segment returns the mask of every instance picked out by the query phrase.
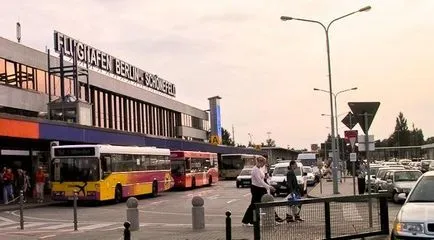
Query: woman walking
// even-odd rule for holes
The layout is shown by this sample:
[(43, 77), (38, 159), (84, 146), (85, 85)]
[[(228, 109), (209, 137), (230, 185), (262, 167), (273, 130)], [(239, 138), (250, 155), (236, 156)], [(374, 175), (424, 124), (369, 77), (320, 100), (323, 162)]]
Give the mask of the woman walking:
[(242, 220), (243, 225), (253, 225), (253, 211), (255, 208), (255, 204), (260, 202), (263, 195), (270, 191), (274, 191), (275, 189), (264, 181), (265, 173), (261, 169), (266, 163), (266, 159), (263, 157), (258, 157), (256, 163), (256, 164), (253, 168), (251, 174), (251, 196), (252, 194), (251, 202), (249, 206), (246, 211)]

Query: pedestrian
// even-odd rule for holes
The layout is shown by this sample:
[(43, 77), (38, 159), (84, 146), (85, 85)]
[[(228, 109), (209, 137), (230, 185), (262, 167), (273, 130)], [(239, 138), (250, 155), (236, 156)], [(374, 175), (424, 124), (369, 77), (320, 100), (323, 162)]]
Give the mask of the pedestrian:
[[(294, 202), (299, 201), (304, 191), (302, 190), (298, 184), (297, 178), (295, 172), (293, 171), (297, 168), (297, 164), (295, 160), (291, 160), (290, 165), (288, 166), (287, 179), (287, 186), (289, 194), (288, 196), (288, 200)], [(292, 214), (286, 214), (286, 222), (305, 221), (300, 217), (301, 205), (297, 203), (295, 204), (290, 205), (291, 213)]]
[(363, 161), (359, 160), (360, 162), (359, 169), (357, 170), (358, 186), (358, 190), (360, 195), (364, 194), (365, 190), (366, 180), (366, 169), (365, 165)]
[(24, 202), (28, 201), (27, 200), (27, 195), (29, 191), (29, 190), (31, 187), (30, 181), (30, 177), (28, 176), (27, 171), (25, 171), (23, 170), (24, 181), (23, 194), (24, 198)]
[(263, 157), (259, 157), (256, 162), (256, 164), (253, 168), (251, 174), (251, 189), (250, 187), (252, 197), (251, 198), (251, 202), (244, 215), (242, 222), (244, 226), (253, 226), (253, 212), (255, 208), (255, 204), (260, 202), (263, 195), (267, 194), (267, 192), (274, 192), (275, 189), (264, 181), (265, 173), (261, 169), (266, 163), (266, 159)]
[(23, 191), (23, 195), (24, 193), (25, 177), (22, 169), (18, 169), (17, 171), (16, 184), (17, 194), (20, 194), (20, 191)]
[(13, 189), (12, 185), (14, 181), (14, 177), (10, 168), (7, 168), (5, 173), (4, 171), (3, 176), (4, 188), (3, 192), (4, 200), (5, 205), (6, 203), (7, 205), (10, 199), (14, 199)]
[(36, 191), (38, 202), (40, 203), (44, 201), (44, 191), (45, 179), (45, 175), (41, 166), (38, 170), (35, 177), (36, 183)]

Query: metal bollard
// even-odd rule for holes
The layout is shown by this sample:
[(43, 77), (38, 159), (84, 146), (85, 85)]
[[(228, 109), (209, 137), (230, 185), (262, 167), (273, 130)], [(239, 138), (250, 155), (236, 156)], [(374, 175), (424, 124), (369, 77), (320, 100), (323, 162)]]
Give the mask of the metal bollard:
[[(259, 213), (262, 215), (260, 219), (262, 224), (261, 225), (265, 227), (274, 227), (275, 225), (275, 209), (271, 207), (272, 208), (266, 208), (262, 210), (263, 212)], [(262, 195), (261, 202), (274, 202), (274, 198), (273, 196), (269, 194)]]
[(204, 205), (204, 199), (198, 196), (194, 196), (196, 197), (193, 197), (192, 202), (193, 207), (192, 208), (192, 226), (194, 230), (204, 229), (205, 227), (205, 220), (204, 209), (203, 205)]
[(232, 240), (231, 233), (231, 213), (232, 212), (228, 211), (224, 214), (226, 214), (226, 240)]
[(77, 203), (78, 195), (76, 191), (74, 191), (73, 204), (73, 219), (74, 227), (74, 231), (77, 231), (78, 229), (77, 223), (78, 225), (77, 216)]
[(131, 240), (131, 236), (130, 227), (131, 226), (130, 222), (126, 221), (125, 223), (124, 221), (124, 228), (125, 226), (124, 233), (124, 240)]
[(20, 207), (20, 229), (23, 230), (24, 228), (24, 222), (23, 209), (24, 199), (23, 190), (20, 190), (20, 203), (19, 201)]
[(139, 212), (137, 206), (138, 208), (138, 200), (134, 197), (129, 197), (126, 203), (127, 207), (127, 220), (130, 224), (129, 229), (131, 231), (135, 231), (139, 230), (140, 225), (139, 222)]

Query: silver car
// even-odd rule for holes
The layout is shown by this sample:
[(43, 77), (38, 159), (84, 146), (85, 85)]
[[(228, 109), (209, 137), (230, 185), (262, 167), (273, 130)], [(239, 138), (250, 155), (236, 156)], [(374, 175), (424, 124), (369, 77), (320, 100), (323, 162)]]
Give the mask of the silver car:
[(434, 239), (434, 172), (430, 171), (421, 176), (412, 190), (406, 198), (404, 194), (399, 195), (400, 199), (405, 199), (405, 202), (395, 218), (391, 234), (391, 239)]
[(393, 170), (387, 172), (384, 178), (386, 182), (381, 183), (381, 189), (393, 194), (393, 201), (396, 203), (400, 202), (399, 194), (402, 193), (408, 194), (414, 186), (419, 178), (422, 174), (420, 171), (414, 170)]

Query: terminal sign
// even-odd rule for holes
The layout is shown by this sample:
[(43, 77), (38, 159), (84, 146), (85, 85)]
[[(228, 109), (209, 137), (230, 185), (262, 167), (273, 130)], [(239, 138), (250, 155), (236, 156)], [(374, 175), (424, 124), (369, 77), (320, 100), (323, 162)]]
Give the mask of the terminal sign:
[(62, 49), (65, 56), (73, 57), (74, 51), (76, 51), (78, 60), (84, 63), (87, 63), (91, 66), (98, 68), (107, 72), (127, 79), (131, 81), (139, 83), (145, 86), (171, 96), (176, 96), (176, 89), (175, 85), (161, 78), (154, 74), (149, 73), (99, 50), (87, 45), (60, 32), (54, 31), (54, 43), (55, 51), (60, 53)]

